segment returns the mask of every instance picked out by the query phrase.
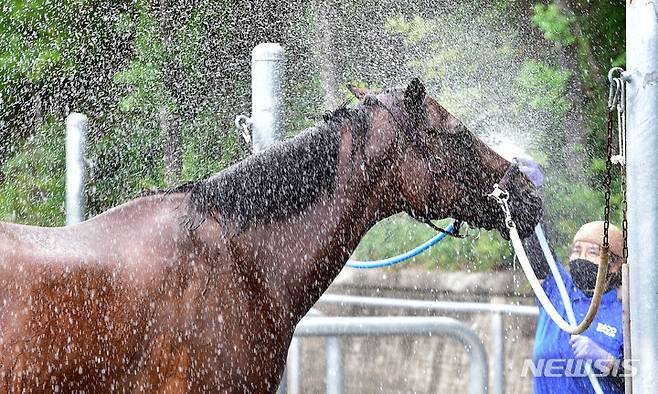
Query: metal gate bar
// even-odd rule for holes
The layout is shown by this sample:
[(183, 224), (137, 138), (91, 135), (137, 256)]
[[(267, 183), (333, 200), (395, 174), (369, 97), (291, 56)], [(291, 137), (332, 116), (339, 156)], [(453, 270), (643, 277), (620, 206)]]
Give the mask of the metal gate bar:
[[(295, 337), (324, 336), (334, 337), (341, 336), (363, 336), (442, 335), (452, 336), (463, 344), (469, 356), (470, 361), (469, 368), (470, 373), (469, 380), (469, 394), (487, 393), (488, 372), (487, 355), (484, 346), (474, 331), (464, 324), (453, 318), (441, 317), (311, 317), (303, 319), (296, 327)], [(342, 380), (342, 376), (337, 378)]]

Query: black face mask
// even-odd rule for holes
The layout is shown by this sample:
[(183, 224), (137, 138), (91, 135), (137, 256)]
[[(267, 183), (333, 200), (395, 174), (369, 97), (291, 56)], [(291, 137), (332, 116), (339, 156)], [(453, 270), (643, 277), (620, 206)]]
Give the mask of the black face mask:
[[(573, 281), (576, 286), (588, 296), (592, 296), (596, 285), (596, 278), (599, 266), (588, 260), (582, 259), (576, 259), (569, 262), (570, 272)], [(621, 273), (619, 272), (614, 273), (608, 272), (607, 277), (607, 283), (606, 292), (621, 285)]]

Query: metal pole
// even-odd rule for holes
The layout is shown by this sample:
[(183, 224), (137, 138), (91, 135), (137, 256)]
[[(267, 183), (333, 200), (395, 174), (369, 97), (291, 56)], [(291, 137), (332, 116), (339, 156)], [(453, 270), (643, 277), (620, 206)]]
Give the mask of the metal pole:
[(288, 350), (288, 357), (286, 369), (287, 382), (287, 394), (301, 394), (300, 364), (301, 354), (301, 339), (293, 337)]
[(84, 192), (84, 183), (86, 175), (86, 167), (84, 158), (86, 149), (87, 119), (85, 115), (78, 113), (70, 113), (66, 119), (66, 225), (72, 225), (78, 223), (84, 220), (84, 207), (85, 203)]
[(278, 43), (261, 43), (252, 50), (252, 115), (250, 121), (253, 128), (252, 137), (253, 153), (257, 153), (265, 149), (275, 142), (280, 140), (282, 136), (283, 120), (283, 88), (285, 61), (285, 54), (283, 49)]
[[(251, 139), (253, 154), (264, 150), (282, 137), (283, 119), (283, 87), (285, 64), (285, 54), (283, 48), (278, 43), (261, 43), (252, 50), (252, 114), (250, 119), (243, 115), (236, 117), (236, 126), (240, 127), (240, 118), (252, 127)], [(277, 392), (300, 393), (299, 361), (301, 344), (293, 338), (290, 345), (288, 358), (292, 363), (288, 363)]]
[(492, 355), (493, 394), (505, 394), (505, 344), (504, 337), (505, 333), (504, 324), (504, 318), (502, 312), (495, 312), (491, 315)]
[(525, 316), (538, 316), (538, 306), (505, 304), (497, 304), (466, 302), (440, 301), (434, 301), (377, 297), (354, 296), (324, 293), (318, 301), (318, 304), (355, 305), (425, 310), (430, 311), (444, 311), (474, 313), (492, 313), (497, 312)]
[(326, 394), (342, 394), (344, 391), (344, 377), (341, 342), (340, 338), (334, 337), (328, 337), (326, 340), (326, 360), (327, 364), (326, 375)]
[(505, 347), (504, 314), (534, 317), (538, 315), (538, 310), (537, 306), (505, 304), (501, 300), (493, 299), (491, 303), (483, 303), (421, 300), (374, 297), (354, 296), (326, 293), (318, 300), (318, 304), (351, 305), (398, 308), (431, 311), (477, 313), (491, 313), (492, 318), (491, 327), (493, 358), (492, 372), (493, 376), (493, 393), (505, 393), (505, 363), (504, 352)]
[(312, 318), (305, 318), (298, 324), (295, 332), (295, 336), (386, 336), (409, 335), (448, 335), (454, 337), (462, 343), (469, 356), (470, 360), (469, 393), (487, 393), (488, 370), (487, 355), (484, 346), (479, 338), (471, 328), (455, 319), (444, 317), (314, 317)]
[[(630, 340), (631, 332), (629, 304), (629, 265), (625, 262), (622, 266), (622, 308), (623, 320), (624, 360), (632, 360), (631, 345), (631, 338)], [(631, 374), (627, 374), (624, 379), (625, 394), (632, 394), (632, 378)]]
[(627, 79), (627, 166), (628, 234), (630, 277), (631, 352), (637, 372), (633, 380), (633, 392), (639, 394), (655, 392), (658, 387), (658, 306), (658, 205), (658, 3), (654, 1), (637, 1), (627, 0), (626, 5), (626, 37), (627, 71), (624, 75)]
[[(325, 345), (326, 361), (326, 394), (342, 394), (344, 390), (344, 376), (342, 354), (342, 347), (340, 338), (334, 336), (326, 337)], [(326, 316), (322, 312), (314, 308), (312, 308), (306, 315), (308, 318)]]

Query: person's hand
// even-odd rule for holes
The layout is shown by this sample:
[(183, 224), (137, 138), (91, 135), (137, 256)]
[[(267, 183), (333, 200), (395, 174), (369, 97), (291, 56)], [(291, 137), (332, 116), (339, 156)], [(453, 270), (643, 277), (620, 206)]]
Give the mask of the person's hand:
[(595, 362), (598, 360), (605, 360), (604, 365), (608, 366), (614, 359), (612, 355), (599, 346), (596, 342), (587, 336), (579, 335), (572, 335), (569, 342), (577, 359), (589, 360)]
[(527, 176), (529, 180), (533, 183), (535, 187), (539, 187), (543, 186), (544, 180), (544, 175), (541, 170), (538, 164), (532, 158), (526, 157), (516, 157), (515, 159), (519, 166), (519, 170)]

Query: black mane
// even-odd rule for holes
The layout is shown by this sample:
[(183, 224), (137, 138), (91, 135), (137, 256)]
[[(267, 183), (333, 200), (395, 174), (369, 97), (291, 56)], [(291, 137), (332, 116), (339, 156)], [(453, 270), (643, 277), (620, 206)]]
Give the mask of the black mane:
[(241, 231), (256, 223), (279, 221), (301, 212), (316, 202), (320, 196), (333, 193), (336, 181), (338, 152), (340, 143), (340, 129), (349, 122), (355, 142), (362, 146), (370, 120), (364, 105), (350, 108), (343, 105), (334, 111), (323, 115), (323, 121), (313, 127), (306, 129), (294, 138), (279, 143), (259, 154), (253, 155), (207, 179), (184, 184), (170, 191), (189, 194), (187, 222), (190, 229), (195, 230), (209, 217), (224, 225), (228, 232)]

